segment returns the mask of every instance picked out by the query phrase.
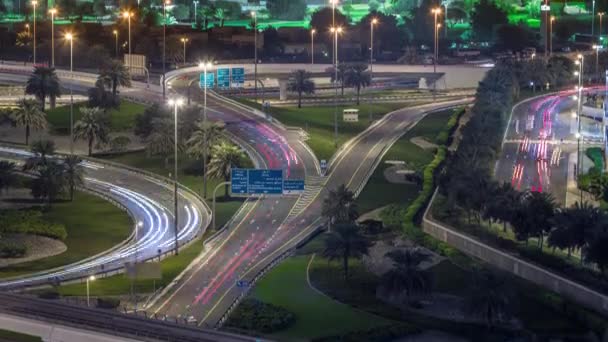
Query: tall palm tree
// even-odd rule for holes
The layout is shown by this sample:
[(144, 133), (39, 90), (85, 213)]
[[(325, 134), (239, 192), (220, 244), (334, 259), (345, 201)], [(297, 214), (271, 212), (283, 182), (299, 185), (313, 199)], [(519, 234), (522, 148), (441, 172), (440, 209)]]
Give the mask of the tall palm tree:
[(0, 192), (9, 188), (17, 183), (16, 168), (15, 164), (13, 162), (5, 161), (0, 161)]
[(542, 251), (544, 238), (544, 234), (550, 231), (552, 227), (553, 218), (556, 212), (557, 205), (552, 195), (546, 192), (529, 192), (526, 197), (527, 219), (532, 230), (532, 235), (536, 235), (539, 238), (538, 245)]
[[(208, 176), (223, 179), (228, 182), (230, 178), (232, 168), (241, 166), (245, 155), (241, 149), (234, 145), (226, 142), (222, 142), (219, 144), (212, 147), (212, 155), (207, 172), (208, 172)], [(228, 184), (226, 184), (224, 198), (228, 198), (229, 194), (228, 188)]]
[(343, 223), (354, 222), (358, 216), (357, 207), (355, 202), (354, 195), (350, 190), (349, 191), (343, 183), (336, 190), (330, 190), (328, 196), (324, 199), (322, 209), (322, 216), (328, 219), (328, 223), (330, 226), (335, 223)]
[(337, 71), (337, 76), (335, 71), (335, 70), (332, 66), (331, 70), (331, 74), (330, 76), (331, 82), (340, 82), (341, 91), (341, 95), (344, 95), (345, 79), (346, 73), (350, 66), (349, 65), (344, 63), (339, 63), (338, 66)]
[(358, 63), (350, 66), (346, 72), (344, 82), (346, 86), (351, 87), (356, 89), (356, 104), (359, 105), (360, 103), (360, 90), (370, 85), (371, 81), (371, 76), (367, 71), (368, 67), (367, 64)]
[(69, 188), (70, 201), (73, 201), (74, 193), (74, 188), (80, 186), (84, 185), (84, 169), (81, 164), (82, 160), (79, 156), (71, 155), (66, 157), (63, 163), (65, 177), (66, 177)]
[(29, 143), (30, 129), (37, 130), (46, 128), (47, 124), (46, 114), (40, 110), (38, 101), (23, 99), (19, 101), (17, 109), (13, 111), (11, 118), (18, 127), (25, 127), (25, 144), (28, 145)]
[(113, 96), (117, 96), (117, 87), (131, 87), (131, 77), (128, 68), (121, 62), (117, 60), (110, 60), (101, 66), (99, 75), (98, 79), (102, 82), (108, 87), (111, 87)]
[(54, 141), (50, 140), (38, 140), (33, 143), (31, 147), (31, 151), (34, 155), (27, 159), (23, 167), (23, 170), (26, 171), (34, 170), (40, 167), (47, 165), (49, 161), (49, 157), (55, 153), (55, 146)]
[(473, 284), (467, 297), (465, 303), (465, 308), (468, 312), (481, 318), (490, 327), (509, 318), (512, 304), (511, 302), (513, 298), (510, 288), (504, 279), (488, 271), (476, 271), (473, 275)]
[[(155, 119), (152, 124), (153, 128), (151, 134), (146, 138), (147, 146), (147, 151), (149, 155), (156, 155), (164, 157), (164, 165), (165, 169), (169, 169), (169, 158), (174, 151), (174, 132), (173, 134), (174, 123), (168, 119)], [(178, 144), (178, 149), (181, 149), (181, 145)]]
[(289, 78), (288, 87), (289, 91), (298, 93), (298, 108), (301, 108), (301, 101), (303, 93), (308, 94), (313, 94), (315, 91), (315, 83), (311, 79), (311, 74), (304, 70), (300, 69), (292, 72)]
[(211, 147), (219, 141), (226, 126), (221, 122), (216, 122), (212, 123), (200, 121), (196, 124), (196, 128), (190, 137), (186, 142), (188, 154), (196, 158), (202, 159), (203, 163), (203, 198), (206, 198), (207, 194), (207, 178), (206, 169), (208, 158), (211, 154)]
[(224, 22), (226, 18), (226, 11), (222, 8), (216, 8), (214, 15), (214, 16), (218, 21), (219, 19), (219, 27), (223, 27), (224, 26)]
[(81, 119), (74, 124), (74, 139), (79, 139), (86, 140), (88, 144), (88, 155), (91, 156), (94, 142), (101, 143), (106, 143), (108, 138), (108, 131), (109, 131), (106, 118), (103, 117), (104, 113), (102, 109), (98, 107), (89, 108), (81, 107), (80, 110), (83, 115)]
[(213, 18), (216, 10), (214, 6), (212, 5), (208, 5), (203, 8), (201, 12), (203, 20), (203, 29), (206, 31), (209, 25), (209, 20)]
[(41, 199), (46, 199), (47, 205), (50, 209), (52, 203), (65, 188), (65, 179), (63, 166), (53, 161), (49, 161), (47, 164), (39, 168), (36, 173), (36, 177), (31, 181), (31, 191), (34, 198)]
[(349, 258), (359, 258), (362, 256), (367, 254), (371, 243), (361, 234), (358, 225), (351, 223), (342, 223), (336, 225), (334, 229), (330, 232), (325, 240), (325, 246), (322, 255), (330, 261), (337, 260), (342, 260), (344, 275), (344, 280), (348, 279)]
[(61, 96), (61, 88), (60, 83), (55, 71), (55, 68), (51, 67), (36, 66), (33, 72), (30, 76), (26, 84), (25, 93), (33, 95), (41, 102), (41, 110), (45, 111), (45, 102), (47, 97), (50, 98), (51, 109), (55, 107), (56, 98)]
[(425, 292), (429, 289), (430, 283), (428, 276), (420, 270), (419, 266), (422, 262), (430, 259), (430, 255), (422, 252), (417, 249), (409, 248), (405, 250), (394, 250), (385, 254), (385, 256), (391, 259), (394, 267), (382, 276), (382, 283), (384, 288), (390, 293), (395, 293), (400, 294), (404, 292), (407, 297), (410, 297), (412, 294)]

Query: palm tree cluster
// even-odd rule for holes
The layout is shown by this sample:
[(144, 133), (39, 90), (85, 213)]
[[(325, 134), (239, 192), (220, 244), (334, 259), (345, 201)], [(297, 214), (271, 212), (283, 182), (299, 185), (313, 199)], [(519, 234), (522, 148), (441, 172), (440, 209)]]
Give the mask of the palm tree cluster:
[(304, 70), (300, 69), (292, 72), (289, 78), (288, 85), (288, 90), (292, 92), (296, 92), (298, 95), (298, 108), (302, 108), (301, 107), (302, 94), (313, 94), (315, 91), (315, 83), (311, 79), (311, 74)]
[(73, 200), (74, 188), (81, 186), (84, 182), (84, 170), (81, 164), (82, 160), (76, 156), (69, 156), (62, 160), (54, 156), (55, 148), (53, 141), (45, 140), (41, 140), (33, 143), (31, 150), (33, 156), (27, 159), (23, 167), (23, 171), (32, 173), (35, 177), (31, 183), (31, 192), (34, 198), (45, 200), (49, 208), (54, 200), (61, 194), (67, 191), (69, 195), (70, 200)]
[(36, 66), (33, 72), (28, 79), (25, 90), (26, 94), (34, 95), (39, 100), (42, 112), (44, 112), (46, 99), (50, 99), (51, 108), (55, 108), (56, 98), (61, 97), (62, 93), (59, 79), (53, 67)]
[(371, 84), (371, 76), (368, 70), (368, 65), (365, 63), (341, 63), (338, 65), (337, 72), (332, 68), (328, 71), (332, 72), (330, 76), (332, 82), (340, 82), (341, 90), (341, 95), (344, 95), (344, 88), (348, 87), (356, 89), (356, 104), (360, 105), (360, 92), (361, 88), (365, 88)]
[(382, 275), (382, 288), (390, 294), (403, 295), (408, 298), (415, 294), (422, 294), (428, 291), (431, 287), (431, 283), (430, 274), (423, 272), (420, 268), (421, 263), (430, 259), (430, 255), (417, 248), (409, 248), (404, 250), (400, 249), (394, 250), (386, 253), (385, 257), (390, 258), (394, 267)]
[(40, 109), (38, 102), (34, 100), (23, 99), (18, 102), (18, 107), (12, 112), (11, 119), (16, 126), (25, 128), (25, 144), (29, 145), (30, 130), (38, 130), (45, 129), (47, 126), (46, 114)]
[(106, 144), (108, 142), (109, 126), (109, 119), (106, 112), (102, 109), (98, 107), (89, 108), (87, 107), (81, 107), (80, 111), (83, 117), (74, 124), (74, 139), (81, 139), (87, 141), (88, 151), (88, 155), (91, 156), (93, 149), (93, 145), (96, 141), (98, 145)]

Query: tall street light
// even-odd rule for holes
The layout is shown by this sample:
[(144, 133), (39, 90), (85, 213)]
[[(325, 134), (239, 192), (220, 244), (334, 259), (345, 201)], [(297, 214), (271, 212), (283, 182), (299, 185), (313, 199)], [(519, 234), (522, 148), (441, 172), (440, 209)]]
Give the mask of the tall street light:
[(180, 40), (183, 44), (183, 53), (184, 67), (186, 64), (186, 45), (189, 40), (188, 38), (184, 37), (183, 36)]
[(38, 1), (36, 0), (31, 1), (33, 8), (33, 63), (36, 64), (36, 6), (38, 5)]
[(165, 82), (166, 64), (165, 66), (166, 60), (166, 10), (166, 6), (170, 4), (170, 0), (166, 0), (164, 1), (163, 2), (163, 41), (162, 62), (163, 73), (162, 76), (162, 83), (163, 99), (167, 98), (166, 97), (166, 86)]
[[(372, 86), (373, 82), (373, 69), (374, 49), (374, 28), (378, 23), (378, 18), (374, 18), (370, 20), (370, 87)], [(374, 97), (370, 96), (369, 117), (370, 124), (372, 123), (373, 119), (373, 114), (372, 110), (373, 98)]]
[[(339, 0), (330, 0), (330, 2), (332, 6), (332, 28), (335, 27), (336, 27), (335, 19), (335, 15), (336, 7), (338, 3)], [(336, 47), (334, 44), (333, 49), (333, 56), (332, 56), (334, 64), (337, 66), (337, 54)]]
[(431, 11), (434, 16), (434, 62), (433, 67), (434, 73), (436, 73), (436, 67), (438, 56), (438, 30), (439, 26), (438, 21), (438, 15), (441, 14), (441, 8), (437, 7), (438, 8), (433, 8)]
[(604, 12), (600, 12), (598, 13), (599, 19), (599, 32), (598, 36), (600, 37), (601, 40), (602, 30), (602, 18), (605, 14)]
[(194, 22), (196, 26), (197, 20), (197, 8), (199, 1), (195, 0), (194, 2), (193, 0), (194, 8)]
[(90, 305), (90, 293), (89, 289), (90, 285), (90, 282), (95, 281), (96, 279), (94, 275), (92, 275), (86, 278), (86, 285), (87, 303), (87, 307), (91, 306)]
[(258, 61), (257, 54), (258, 50), (257, 41), (257, 16), (255, 11), (251, 11), (251, 15), (254, 23), (253, 25), (254, 35), (254, 97), (256, 104), (257, 102), (257, 67)]
[(51, 22), (52, 26), (51, 31), (51, 36), (52, 40), (51, 41), (52, 53), (51, 66), (54, 67), (55, 65), (55, 54), (54, 49), (55, 51), (54, 38), (54, 24), (55, 16), (57, 12), (57, 9), (53, 8), (49, 10), (49, 12), (51, 15)]
[[(581, 144), (581, 124), (583, 85), (584, 55), (579, 54), (575, 64), (579, 66), (579, 71), (574, 74), (578, 76), (578, 84), (577, 109), (578, 129), (576, 134), (577, 142), (577, 180), (579, 175), (580, 175), (582, 171)], [(582, 202), (582, 188), (580, 194), (581, 204)], [(580, 183), (579, 186), (580, 189)]]
[(72, 33), (66, 33), (65, 39), (69, 41), (70, 47), (70, 77), (72, 81), (70, 84), (70, 152), (73, 156), (74, 152), (74, 147), (73, 124), (73, 85), (72, 87), (73, 81), (73, 43), (74, 37)]
[[(203, 127), (207, 129), (206, 125), (207, 121), (207, 74), (208, 68), (212, 67), (212, 63), (207, 61), (199, 64), (199, 68), (203, 68), (204, 72), (204, 93), (203, 116)], [(203, 198), (207, 198), (207, 151), (209, 147), (208, 144), (209, 143), (207, 133), (208, 133), (205, 129), (203, 138), (206, 145), (203, 148)]]
[(337, 85), (338, 79), (338, 35), (342, 33), (343, 31), (342, 27), (331, 27), (330, 30), (334, 37), (335, 64), (334, 67), (334, 86), (335, 90), (334, 103), (334, 143), (337, 148), (338, 142), (338, 114), (337, 107), (338, 87), (338, 83)]
[(115, 37), (115, 58), (118, 58), (118, 30), (113, 30), (113, 34)]
[(593, 0), (592, 3), (592, 26), (591, 35), (594, 36), (594, 32), (595, 26), (594, 28), (595, 18), (595, 0)]
[(123, 18), (127, 19), (128, 23), (128, 52), (129, 56), (128, 60), (128, 64), (129, 70), (132, 66), (131, 55), (131, 18), (134, 14), (129, 11), (125, 11), (124, 13), (123, 11)]
[(314, 29), (311, 29), (311, 54), (310, 52), (311, 58), (311, 64), (315, 65), (314, 64), (314, 37), (316, 33), (316, 29), (312, 28)]
[(173, 106), (174, 112), (174, 176), (173, 174), (174, 182), (174, 245), (175, 255), (179, 254), (178, 253), (178, 174), (177, 176), (178, 168), (178, 142), (177, 138), (178, 128), (178, 107), (182, 106), (184, 101), (180, 98), (175, 99), (171, 99), (168, 101), (168, 105)]
[(555, 15), (550, 17), (549, 26), (549, 46), (550, 56), (552, 55), (553, 49), (553, 33), (552, 35), (553, 28), (553, 24), (556, 19)]

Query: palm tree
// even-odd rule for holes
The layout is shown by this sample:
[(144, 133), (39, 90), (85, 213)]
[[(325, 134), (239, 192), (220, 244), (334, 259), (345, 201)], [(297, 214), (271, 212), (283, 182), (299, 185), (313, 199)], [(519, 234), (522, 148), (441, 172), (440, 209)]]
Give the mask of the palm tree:
[(371, 81), (371, 76), (367, 71), (368, 67), (367, 64), (354, 64), (346, 71), (345, 78), (344, 82), (346, 86), (351, 87), (356, 89), (357, 98), (356, 103), (358, 106), (360, 103), (360, 91), (362, 87), (364, 88), (370, 85)]
[[(553, 220), (554, 228), (549, 237), (549, 245), (560, 248), (567, 248), (569, 257), (572, 249), (583, 249), (593, 237), (598, 226), (604, 223), (606, 218), (604, 213), (599, 209), (586, 202), (581, 203), (577, 202), (572, 207), (563, 209), (557, 213)], [(581, 257), (581, 262), (584, 260)]]
[(12, 113), (11, 118), (16, 125), (20, 127), (25, 127), (25, 144), (28, 145), (29, 143), (30, 129), (38, 130), (46, 128), (47, 124), (46, 114), (40, 110), (38, 101), (23, 99), (19, 101), (17, 109)]
[(354, 194), (343, 184), (334, 190), (330, 190), (328, 196), (323, 200), (322, 216), (327, 217), (329, 226), (330, 226), (334, 223), (343, 223), (354, 222), (358, 216), (356, 204), (354, 198)]
[(50, 140), (39, 140), (32, 143), (31, 151), (34, 155), (28, 158), (23, 166), (23, 170), (26, 171), (34, 170), (47, 165), (49, 161), (49, 157), (55, 153), (55, 146), (54, 141)]
[(309, 72), (300, 69), (292, 72), (289, 79), (288, 88), (289, 91), (298, 93), (298, 108), (301, 108), (301, 101), (303, 93), (308, 94), (313, 94), (315, 91), (315, 83), (311, 79), (311, 75)]
[(88, 155), (91, 157), (92, 153), (93, 144), (96, 140), (98, 144), (107, 142), (108, 134), (109, 129), (105, 118), (103, 117), (104, 113), (102, 109), (98, 107), (89, 108), (81, 107), (80, 110), (83, 115), (81, 119), (74, 124), (74, 139), (82, 139), (87, 141), (88, 145)]
[(100, 69), (100, 73), (98, 79), (102, 82), (108, 87), (111, 87), (113, 96), (117, 96), (117, 87), (131, 87), (131, 77), (128, 68), (121, 62), (117, 60), (109, 60), (108, 62), (104, 63)]
[(342, 97), (344, 94), (345, 80), (345, 76), (347, 71), (349, 67), (350, 66), (344, 63), (339, 63), (338, 66), (337, 70), (337, 74), (336, 76), (335, 68), (331, 68), (331, 77), (330, 75), (331, 82), (340, 82), (341, 89), (341, 93)]
[(539, 237), (538, 245), (541, 250), (543, 246), (544, 234), (551, 231), (552, 227), (553, 218), (556, 212), (557, 205), (553, 197), (550, 193), (542, 192), (529, 192), (526, 197), (526, 207), (528, 211), (527, 219), (532, 230), (532, 235), (535, 235)]
[(226, 17), (226, 11), (222, 8), (217, 8), (215, 11), (214, 16), (216, 19), (220, 21), (219, 26), (222, 27), (224, 26), (224, 21)]
[(0, 161), (0, 192), (9, 188), (17, 183), (16, 168), (15, 164), (13, 162), (5, 161)]
[[(170, 119), (155, 119), (152, 124), (153, 128), (150, 135), (146, 138), (147, 146), (147, 151), (149, 155), (158, 155), (164, 157), (164, 165), (165, 169), (169, 169), (169, 157), (174, 151), (174, 136), (173, 132), (174, 124)], [(177, 149), (181, 149), (180, 145)]]
[(341, 223), (336, 225), (334, 229), (330, 232), (325, 240), (325, 246), (322, 255), (330, 261), (341, 259), (343, 264), (344, 280), (348, 279), (348, 274), (349, 258), (359, 258), (362, 256), (367, 254), (371, 243), (361, 234), (358, 225), (351, 223)]
[(412, 294), (426, 292), (429, 288), (430, 282), (428, 276), (423, 272), (419, 268), (420, 263), (431, 258), (429, 254), (424, 253), (417, 249), (409, 248), (405, 250), (393, 250), (384, 255), (391, 259), (394, 267), (382, 276), (382, 280), (383, 288), (390, 293), (400, 294), (404, 292), (407, 297), (410, 297)]
[(200, 121), (196, 124), (196, 128), (190, 137), (186, 142), (187, 148), (187, 153), (192, 156), (203, 160), (203, 198), (206, 198), (207, 194), (207, 180), (206, 167), (208, 160), (207, 160), (211, 153), (211, 146), (215, 145), (220, 139), (224, 130), (225, 126), (222, 122), (216, 122), (212, 123)]
[(466, 299), (465, 306), (466, 311), (483, 319), (489, 328), (499, 322), (507, 320), (510, 316), (511, 301), (512, 297), (510, 289), (505, 280), (488, 271), (476, 271), (473, 275), (473, 284)]
[(214, 6), (213, 5), (209, 5), (205, 7), (204, 7), (201, 12), (203, 19), (203, 27), (206, 31), (209, 25), (209, 19), (213, 18), (216, 10)]
[(60, 83), (55, 71), (56, 68), (37, 66), (29, 78), (26, 85), (25, 93), (33, 95), (41, 102), (41, 110), (44, 111), (46, 98), (49, 97), (51, 108), (55, 107), (56, 98), (61, 96), (61, 88)]
[[(222, 142), (219, 144), (212, 147), (212, 155), (207, 172), (208, 172), (208, 176), (223, 179), (228, 182), (230, 178), (232, 167), (238, 167), (242, 164), (242, 160), (246, 157), (243, 151), (236, 146), (226, 142)], [(226, 184), (224, 198), (227, 199), (229, 195), (228, 184)]]
[(64, 170), (64, 174), (67, 179), (68, 184), (69, 188), (70, 201), (73, 201), (74, 193), (74, 188), (80, 186), (84, 185), (84, 170), (81, 164), (82, 160), (79, 156), (71, 155), (66, 157), (63, 163)]
[(50, 209), (52, 203), (63, 190), (65, 186), (64, 168), (60, 165), (53, 161), (49, 161), (47, 164), (39, 168), (36, 173), (36, 177), (31, 181), (31, 191), (34, 198), (41, 199), (46, 199), (47, 205)]

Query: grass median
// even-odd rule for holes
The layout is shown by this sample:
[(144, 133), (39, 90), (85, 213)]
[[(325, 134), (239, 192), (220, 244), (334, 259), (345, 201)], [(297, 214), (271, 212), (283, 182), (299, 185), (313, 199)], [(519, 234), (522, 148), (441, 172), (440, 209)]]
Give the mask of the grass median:
[[(132, 129), (135, 123), (135, 116), (144, 112), (146, 106), (122, 99), (121, 101), (120, 108), (109, 110), (110, 120), (110, 129), (113, 131), (124, 131)], [(62, 106), (47, 110), (47, 119), (54, 134), (60, 134), (65, 135), (69, 134), (70, 116), (70, 105)], [(86, 106), (86, 102), (74, 103), (74, 122), (78, 121), (83, 116), (79, 109)]]
[(17, 276), (58, 267), (82, 260), (111, 248), (126, 239), (130, 234), (132, 227), (132, 222), (128, 214), (106, 201), (96, 196), (80, 192), (75, 192), (74, 201), (63, 201), (54, 203), (50, 210), (44, 212), (43, 218), (48, 221), (64, 225), (67, 232), (67, 237), (64, 242), (67, 247), (66, 251), (58, 255), (34, 261), (17, 264), (0, 269), (0, 278)]
[(5, 330), (0, 329), (0, 341), (21, 342), (41, 342), (43, 341), (41, 337), (21, 333)]

